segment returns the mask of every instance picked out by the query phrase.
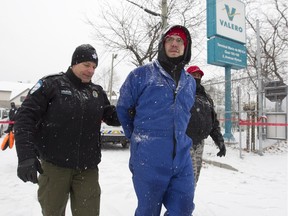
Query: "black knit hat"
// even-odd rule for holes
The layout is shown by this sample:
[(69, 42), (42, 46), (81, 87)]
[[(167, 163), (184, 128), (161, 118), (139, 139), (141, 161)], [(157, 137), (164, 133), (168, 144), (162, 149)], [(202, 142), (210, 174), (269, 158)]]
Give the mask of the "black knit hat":
[(75, 50), (72, 56), (71, 66), (81, 63), (81, 62), (90, 61), (94, 62), (96, 65), (97, 67), (98, 63), (98, 57), (95, 48), (93, 47), (89, 44), (83, 44), (79, 46), (75, 49)]

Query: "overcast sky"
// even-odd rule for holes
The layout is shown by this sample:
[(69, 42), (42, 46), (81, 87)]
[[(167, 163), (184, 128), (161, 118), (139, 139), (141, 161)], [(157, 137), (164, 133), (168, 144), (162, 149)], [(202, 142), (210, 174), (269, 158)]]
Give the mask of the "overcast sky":
[[(1, 65), (0, 76), (0, 81), (18, 81), (35, 83), (39, 79), (46, 75), (58, 73), (62, 71), (66, 71), (70, 64), (72, 55), (76, 47), (81, 44), (89, 43), (96, 48), (99, 58), (99, 65), (95, 72), (93, 81), (101, 85), (105, 88), (102, 83), (98, 83), (97, 79), (97, 73), (100, 74), (106, 71), (110, 73), (112, 57), (112, 53), (107, 51), (104, 47), (100, 47), (93, 38), (94, 31), (92, 27), (86, 23), (87, 18), (94, 22), (99, 21), (102, 16), (100, 4), (106, 2), (118, 8), (117, 4), (128, 2), (124, 0), (42, 0), (1, 0), (0, 7), (0, 27), (1, 31), (0, 38), (0, 61)], [(123, 60), (123, 56), (118, 55), (114, 62), (114, 78), (118, 77), (117, 84), (121, 85), (127, 75), (134, 67), (131, 63)], [(224, 75), (224, 68), (212, 66), (212, 71), (207, 64), (201, 69), (205, 71), (204, 79), (215, 76)], [(207, 51), (203, 51), (204, 58)]]
[(95, 73), (103, 68), (111, 67), (112, 53), (106, 53), (102, 47), (98, 47), (93, 39), (93, 29), (89, 25), (85, 23), (86, 18), (96, 20), (100, 17), (99, 8), (99, 0), (40, 0), (1, 0), (0, 7), (0, 26), (1, 30), (0, 41), (0, 59), (1, 65), (0, 76), (0, 80), (5, 81), (12, 81), (35, 82), (40, 78), (49, 74), (54, 74), (67, 69), (71, 62), (72, 54), (77, 46), (84, 43), (89, 43), (96, 48), (99, 58), (99, 66)]

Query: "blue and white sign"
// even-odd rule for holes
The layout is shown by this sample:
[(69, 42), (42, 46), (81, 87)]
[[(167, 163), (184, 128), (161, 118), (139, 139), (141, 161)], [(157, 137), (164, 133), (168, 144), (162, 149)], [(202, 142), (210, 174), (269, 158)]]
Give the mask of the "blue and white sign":
[(209, 38), (213, 36), (221, 36), (233, 40), (237, 41), (244, 44), (246, 43), (246, 38), (245, 15), (245, 6), (243, 2), (236, 0), (207, 0), (207, 37)]
[(208, 40), (208, 63), (211, 64), (226, 67), (224, 66), (230, 65), (232, 69), (237, 69), (246, 68), (247, 64), (247, 54), (245, 45), (233, 41), (218, 37), (215, 37)]

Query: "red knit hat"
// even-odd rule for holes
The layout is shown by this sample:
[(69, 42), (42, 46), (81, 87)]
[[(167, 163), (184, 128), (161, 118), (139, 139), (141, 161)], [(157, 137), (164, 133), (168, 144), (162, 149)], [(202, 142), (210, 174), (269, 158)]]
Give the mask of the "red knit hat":
[(184, 46), (186, 47), (187, 43), (187, 37), (185, 31), (180, 27), (176, 26), (176, 27), (170, 29), (167, 33), (165, 37), (169, 37), (173, 35), (175, 35), (181, 37), (181, 38), (184, 42)]
[(201, 74), (201, 77), (204, 76), (204, 72), (197, 66), (190, 66), (187, 70), (188, 73), (192, 75), (192, 74), (197, 72)]

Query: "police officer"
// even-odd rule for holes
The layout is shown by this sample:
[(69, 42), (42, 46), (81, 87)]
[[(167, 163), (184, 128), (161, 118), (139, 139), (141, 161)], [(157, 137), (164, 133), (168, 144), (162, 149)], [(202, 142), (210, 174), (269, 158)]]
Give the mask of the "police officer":
[[(95, 48), (88, 44), (84, 44), (77, 47), (72, 57), (71, 65), (66, 72), (45, 77), (39, 80), (35, 86), (29, 92), (27, 97), (20, 107), (15, 120), (15, 136), (18, 159), (17, 176), (26, 183), (28, 181), (39, 184), (38, 197), (42, 210), (43, 215), (64, 215), (68, 197), (71, 201), (71, 210), (73, 215), (99, 215), (100, 197), (100, 188), (98, 180), (98, 165), (101, 160), (100, 135), (100, 128), (102, 120), (109, 125), (120, 125), (114, 106), (110, 105), (108, 98), (101, 86), (92, 83), (91, 79), (98, 64), (98, 57)], [(38, 179), (37, 175), (38, 171), (40, 175)]]
[(193, 167), (195, 179), (195, 188), (198, 181), (200, 175), (200, 171), (202, 166), (202, 160), (204, 148), (204, 140), (210, 135), (213, 140), (219, 149), (217, 156), (221, 157), (226, 155), (226, 149), (223, 136), (222, 136), (217, 115), (214, 109), (214, 103), (211, 97), (205, 90), (204, 86), (201, 85), (201, 80), (205, 73), (197, 66), (190, 66), (186, 71), (193, 76), (196, 82), (196, 96), (194, 105), (191, 110), (191, 117), (186, 132), (188, 136), (192, 138), (193, 142), (193, 146), (190, 151), (193, 163)]

